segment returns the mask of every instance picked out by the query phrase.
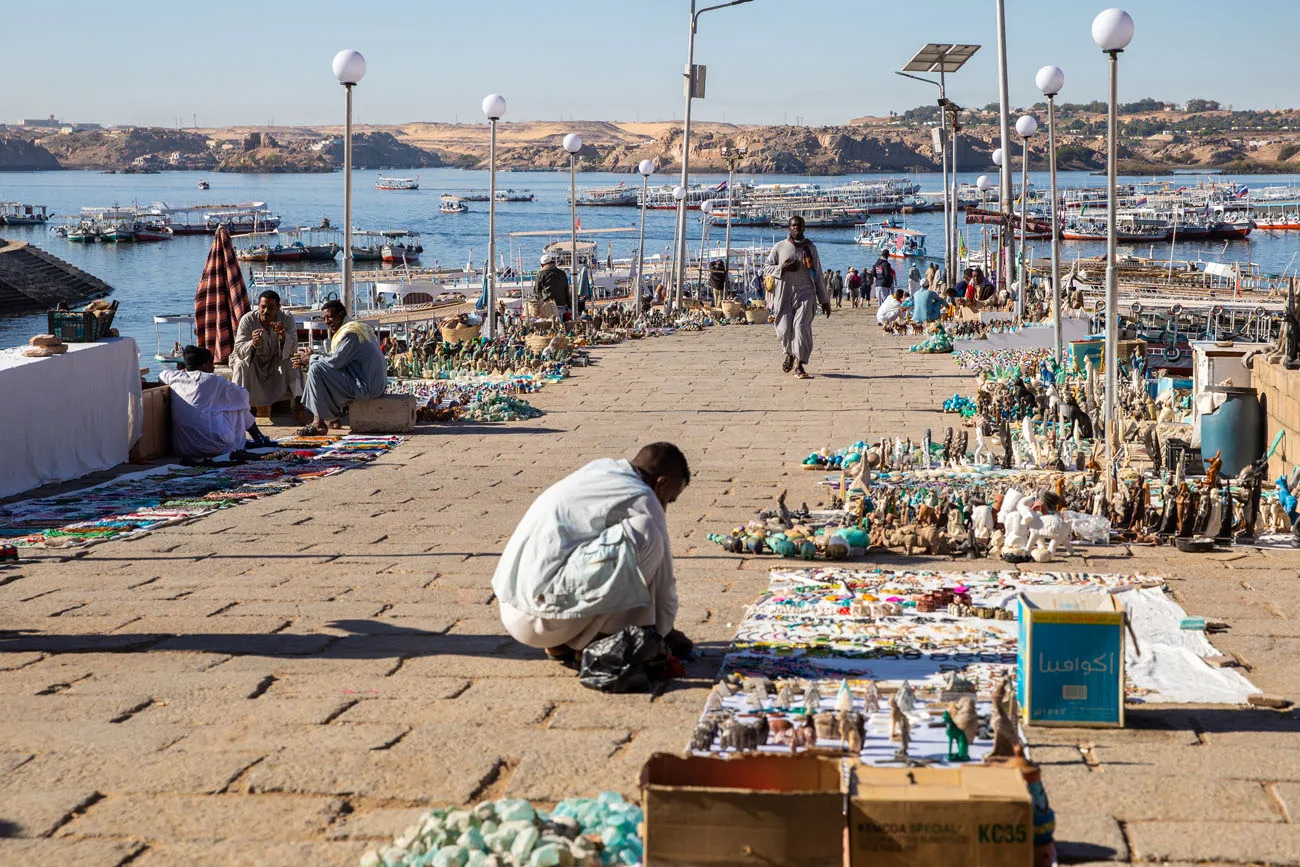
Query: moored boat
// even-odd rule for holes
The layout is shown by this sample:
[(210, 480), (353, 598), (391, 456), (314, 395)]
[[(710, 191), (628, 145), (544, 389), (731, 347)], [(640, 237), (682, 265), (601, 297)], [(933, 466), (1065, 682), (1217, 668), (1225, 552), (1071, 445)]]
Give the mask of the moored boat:
[(453, 214), (465, 213), (468, 209), (467, 205), (458, 197), (450, 194), (443, 194), (440, 198), (440, 207), (439, 209), (442, 213)]
[(50, 216), (45, 205), (28, 205), (16, 202), (0, 203), (0, 223), (11, 226), (23, 226), (42, 225), (46, 223)]
[(171, 240), (174, 235), (173, 231), (166, 223), (154, 222), (137, 222), (135, 226), (135, 240), (139, 242), (153, 242)]
[(419, 190), (419, 177), (407, 178), (385, 177), (379, 174), (376, 186), (378, 190), (398, 191), (413, 190)]

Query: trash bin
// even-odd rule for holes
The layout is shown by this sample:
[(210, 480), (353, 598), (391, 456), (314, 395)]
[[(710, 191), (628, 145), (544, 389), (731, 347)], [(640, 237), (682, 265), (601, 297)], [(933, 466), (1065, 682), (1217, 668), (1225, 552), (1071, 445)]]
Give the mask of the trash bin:
[(1221, 455), (1223, 477), (1234, 477), (1264, 453), (1265, 426), (1263, 411), (1254, 388), (1227, 386), (1210, 386), (1204, 388), (1203, 392), (1224, 396), (1224, 400), (1214, 412), (1201, 415), (1201, 455), (1206, 466), (1217, 452)]

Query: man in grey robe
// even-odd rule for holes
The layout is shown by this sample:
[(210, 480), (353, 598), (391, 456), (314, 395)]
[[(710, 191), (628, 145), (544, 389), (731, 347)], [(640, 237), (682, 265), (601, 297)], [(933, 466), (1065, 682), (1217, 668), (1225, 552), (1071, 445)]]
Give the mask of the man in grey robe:
[(386, 390), (386, 360), (375, 333), (362, 322), (348, 320), (344, 305), (335, 299), (322, 306), (322, 318), (329, 332), (326, 354), (313, 355), (309, 348), (301, 349), (294, 359), (294, 366), (306, 370), (303, 404), (313, 415), (313, 421), (298, 432), (302, 436), (327, 434), (330, 422), (336, 422), (351, 402), (382, 396)]
[(244, 315), (238, 325), (233, 353), (229, 356), (233, 382), (248, 391), (250, 403), (254, 407), (268, 407), (292, 392), (297, 378), (293, 370), (293, 358), (297, 350), (296, 326), (292, 315), (282, 310), (280, 294), (268, 289), (262, 292), (258, 299), (257, 308)]
[(802, 379), (811, 378), (805, 369), (813, 348), (812, 325), (818, 305), (828, 318), (831, 310), (818, 253), (814, 244), (804, 236), (805, 219), (796, 215), (789, 219), (789, 236), (775, 244), (766, 258), (767, 274), (774, 278), (773, 294), (769, 304), (774, 313), (776, 333), (785, 353), (782, 369)]

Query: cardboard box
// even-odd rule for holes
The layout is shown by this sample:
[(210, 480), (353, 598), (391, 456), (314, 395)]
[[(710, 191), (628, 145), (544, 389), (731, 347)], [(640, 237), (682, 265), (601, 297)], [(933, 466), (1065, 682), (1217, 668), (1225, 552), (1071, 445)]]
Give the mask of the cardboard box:
[(654, 754), (642, 769), (642, 803), (645, 813), (645, 863), (654, 867), (730, 867), (734, 865), (786, 865), (790, 867), (840, 867), (843, 863), (844, 829), (844, 799), (841, 762), (837, 759), (764, 755), (727, 759)]
[(170, 453), (171, 443), (170, 387), (159, 383), (142, 383), (142, 437), (130, 450), (128, 459), (134, 462), (152, 460)]
[(1029, 724), (1122, 727), (1124, 723), (1124, 611), (1113, 595), (1104, 591), (1022, 592), (1018, 598), (1018, 672), (1017, 695), (1024, 720)]
[(1022, 774), (1016, 768), (972, 766), (956, 768), (880, 768), (860, 766), (856, 769), (849, 807), (849, 865), (857, 867), (1030, 867), (1033, 860), (1032, 802)]

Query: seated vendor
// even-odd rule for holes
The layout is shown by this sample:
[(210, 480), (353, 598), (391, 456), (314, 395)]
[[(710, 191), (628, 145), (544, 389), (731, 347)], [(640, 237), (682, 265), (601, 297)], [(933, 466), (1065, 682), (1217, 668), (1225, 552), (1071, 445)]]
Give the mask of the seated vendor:
[(878, 324), (882, 326), (903, 318), (906, 312), (903, 305), (907, 294), (903, 289), (895, 290), (881, 301), (878, 308), (877, 317)]
[(250, 410), (249, 395), (245, 389), (215, 374), (212, 353), (205, 348), (191, 345), (182, 350), (184, 370), (163, 370), (158, 377), (171, 388), (172, 448), (178, 456), (198, 459), (222, 456), (246, 447), (245, 432), (252, 437), (254, 446), (272, 446), (276, 444), (258, 430)]
[(567, 660), (594, 640), (629, 626), (651, 627), (665, 638), (670, 652), (680, 656), (690, 651), (691, 642), (675, 628), (678, 599), (665, 511), (691, 480), (685, 455), (673, 444), (662, 442), (643, 447), (631, 461), (606, 458), (593, 461), (544, 491), (528, 510), (504, 549), (492, 582), (506, 631), (528, 647), (544, 649), (550, 658)]
[(313, 421), (298, 432), (300, 436), (327, 434), (330, 422), (337, 422), (346, 408), (355, 401), (375, 398), (385, 394), (387, 382), (387, 363), (374, 331), (364, 323), (354, 320), (348, 322), (346, 310), (341, 302), (332, 299), (322, 306), (322, 317), (329, 333), (325, 354), (313, 355), (311, 349), (304, 347), (294, 356), (293, 365), (306, 370), (302, 403), (313, 414)]
[(912, 317), (915, 322), (926, 323), (939, 320), (946, 305), (944, 299), (937, 293), (930, 289), (926, 288), (918, 291), (913, 297), (913, 306)]
[(268, 289), (262, 292), (258, 299), (257, 308), (247, 313), (241, 318), (236, 331), (234, 351), (230, 357), (230, 363), (233, 381), (248, 391), (251, 404), (255, 407), (267, 407), (292, 393), (291, 385), (295, 379), (292, 362), (297, 346), (296, 326), (292, 315), (282, 309), (280, 294)]

